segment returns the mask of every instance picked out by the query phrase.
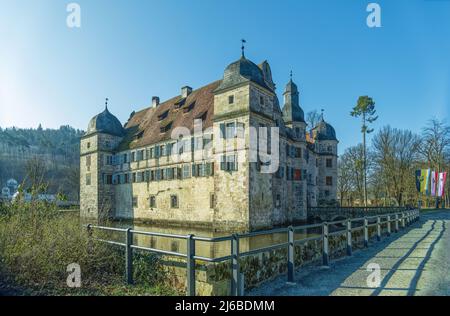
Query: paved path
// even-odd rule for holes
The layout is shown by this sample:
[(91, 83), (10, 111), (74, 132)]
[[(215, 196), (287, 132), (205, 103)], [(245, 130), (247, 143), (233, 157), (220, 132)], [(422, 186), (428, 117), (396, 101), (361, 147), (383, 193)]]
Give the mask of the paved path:
[[(286, 276), (282, 276), (251, 291), (247, 295), (293, 295), (327, 295), (345, 295), (349, 296), (362, 295), (450, 295), (450, 211), (440, 211), (422, 214), (420, 220), (398, 233), (385, 238), (380, 242), (371, 244), (369, 249), (354, 252), (353, 256), (331, 262), (330, 268), (318, 267), (305, 267), (296, 272), (296, 284), (286, 284)], [(379, 287), (369, 287), (367, 280), (372, 271), (368, 271), (367, 266), (373, 262), (380, 266), (381, 281)]]

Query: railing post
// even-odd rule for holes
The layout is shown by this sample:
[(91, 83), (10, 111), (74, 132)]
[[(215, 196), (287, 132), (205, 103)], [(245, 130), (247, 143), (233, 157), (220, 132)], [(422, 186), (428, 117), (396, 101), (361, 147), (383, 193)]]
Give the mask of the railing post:
[(187, 296), (195, 296), (196, 292), (195, 275), (195, 242), (194, 235), (188, 235), (187, 238), (187, 252), (186, 250), (187, 260)]
[(239, 296), (240, 288), (241, 288), (240, 281), (240, 277), (239, 272), (240, 274), (239, 257), (239, 238), (237, 234), (233, 234), (232, 239), (231, 249), (232, 251), (232, 282), (231, 286), (232, 296)]
[(377, 216), (377, 241), (381, 241), (381, 220), (380, 216)]
[(401, 213), (401, 221), (402, 229), (406, 228), (405, 227), (405, 214), (403, 213)]
[(398, 233), (399, 231), (399, 214), (397, 214), (399, 213), (395, 214), (395, 232)]
[(295, 265), (294, 258), (295, 254), (294, 239), (294, 229), (291, 225), (288, 229), (288, 282), (294, 282), (294, 277)]
[(93, 233), (92, 224), (88, 224), (87, 227), (87, 231), (88, 241), (87, 245), (88, 249), (87, 248), (88, 254), (91, 254), (93, 251)]
[(127, 284), (133, 284), (133, 268), (132, 264), (133, 258), (133, 250), (131, 246), (132, 246), (133, 242), (133, 236), (131, 228), (126, 229), (126, 240), (125, 261), (125, 266), (126, 280)]
[(365, 216), (364, 221), (364, 247), (366, 247), (366, 249), (369, 245), (368, 228), (368, 220)]
[(328, 223), (324, 222), (322, 227), (323, 247), (323, 265), (325, 266), (329, 266), (329, 230)]
[(391, 216), (389, 215), (387, 215), (387, 233), (389, 237), (391, 234)]
[(347, 222), (347, 254), (348, 256), (352, 256), (352, 223), (350, 219), (348, 219)]

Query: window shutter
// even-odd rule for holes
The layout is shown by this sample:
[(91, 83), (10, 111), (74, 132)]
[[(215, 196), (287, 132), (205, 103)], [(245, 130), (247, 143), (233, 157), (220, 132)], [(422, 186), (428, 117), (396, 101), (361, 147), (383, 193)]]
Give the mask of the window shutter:
[(225, 130), (225, 125), (226, 124), (222, 123), (220, 125), (220, 138), (224, 138), (226, 137)]

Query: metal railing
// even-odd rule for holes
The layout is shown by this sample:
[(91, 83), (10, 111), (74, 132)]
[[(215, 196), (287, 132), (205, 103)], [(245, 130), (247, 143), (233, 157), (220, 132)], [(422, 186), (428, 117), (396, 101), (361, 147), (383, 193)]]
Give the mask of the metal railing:
[[(197, 260), (212, 263), (216, 263), (231, 260), (232, 266), (231, 295), (236, 296), (243, 295), (242, 290), (239, 259), (260, 253), (278, 249), (287, 248), (287, 282), (294, 282), (295, 266), (295, 246), (309, 241), (322, 240), (322, 264), (328, 267), (330, 260), (329, 238), (335, 236), (346, 235), (347, 243), (346, 252), (348, 256), (352, 256), (352, 235), (354, 231), (363, 230), (364, 242), (364, 247), (369, 247), (369, 227), (376, 227), (376, 238), (379, 242), (382, 237), (382, 225), (386, 226), (388, 235), (392, 234), (392, 227), (394, 232), (398, 232), (400, 228), (404, 228), (419, 219), (420, 213), (419, 209), (394, 213), (319, 223), (315, 224), (253, 232), (242, 234), (237, 234), (221, 237), (203, 237), (191, 235), (183, 235), (138, 231), (130, 228), (126, 229), (91, 225), (87, 225), (87, 229), (90, 239), (125, 248), (125, 277), (128, 284), (133, 284), (133, 271), (132, 258), (134, 249), (152, 252), (164, 255), (177, 257), (186, 258), (186, 292), (187, 296), (195, 296), (195, 264)], [(186, 253), (140, 246), (133, 244), (133, 235), (140, 235), (180, 239), (186, 242)], [(287, 241), (277, 244), (241, 252), (239, 248), (240, 239), (281, 233), (287, 233)], [(231, 245), (230, 255), (214, 258), (205, 257), (196, 255), (196, 241), (213, 243), (230, 241)], [(93, 229), (125, 233), (125, 243), (101, 239), (93, 237)], [(308, 237), (296, 240), (295, 231), (313, 229), (322, 229), (321, 235)], [(335, 229), (337, 225), (343, 225), (345, 229)], [(361, 221), (362, 225), (354, 227), (357, 222)], [(336, 230), (330, 232), (330, 227)]]

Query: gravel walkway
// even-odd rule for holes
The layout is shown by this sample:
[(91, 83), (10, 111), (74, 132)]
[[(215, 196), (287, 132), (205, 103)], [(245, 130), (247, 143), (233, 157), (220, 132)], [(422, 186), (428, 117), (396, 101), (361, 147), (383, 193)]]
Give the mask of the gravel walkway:
[[(354, 252), (353, 257), (348, 257), (332, 262), (329, 268), (319, 267), (303, 267), (296, 272), (296, 284), (286, 284), (286, 276), (282, 276), (251, 291), (246, 295), (303, 296), (319, 295), (324, 296), (347, 296), (392, 295), (396, 296), (429, 295), (450, 295), (450, 211), (441, 211), (422, 214), (419, 221), (396, 234), (386, 237), (380, 242), (372, 243), (368, 249)], [(367, 269), (370, 263), (377, 263), (380, 269), (379, 287), (366, 281), (373, 271)]]

